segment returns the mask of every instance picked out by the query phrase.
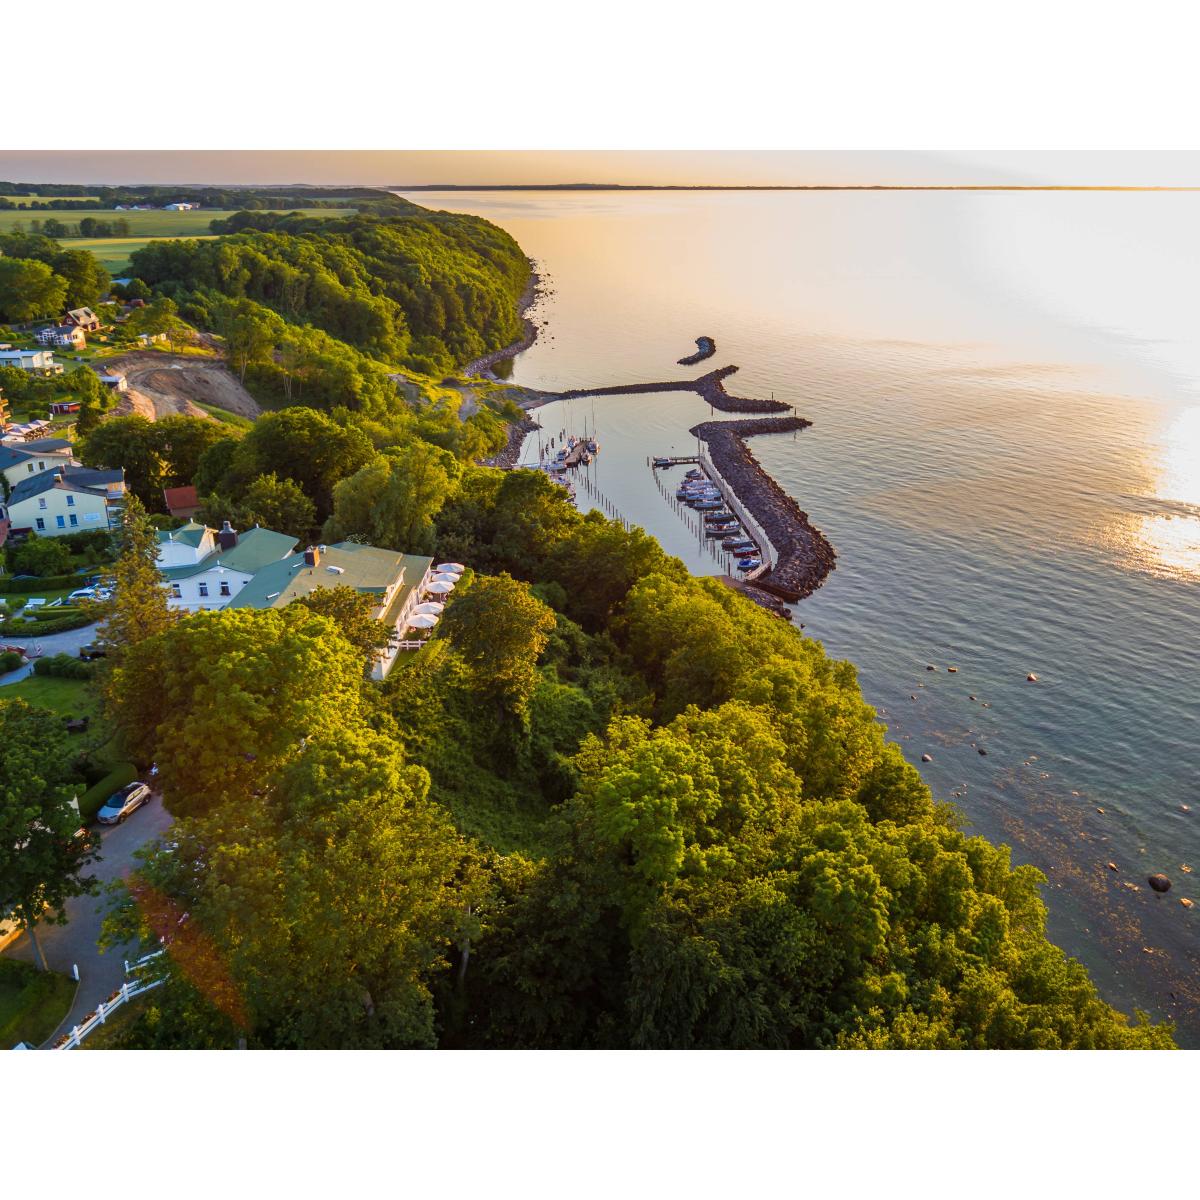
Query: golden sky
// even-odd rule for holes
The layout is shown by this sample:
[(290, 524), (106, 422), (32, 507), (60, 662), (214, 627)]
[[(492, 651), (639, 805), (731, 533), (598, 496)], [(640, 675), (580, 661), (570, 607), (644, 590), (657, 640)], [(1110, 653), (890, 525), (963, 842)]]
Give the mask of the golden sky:
[(72, 151), (0, 151), (0, 178), (13, 182), (291, 184), (402, 186), (427, 183), (478, 184), (594, 183), (747, 185), (830, 184), (1109, 184), (1150, 186), (1200, 184), (1200, 156), (1194, 151), (979, 151), (935, 153), (894, 151), (552, 151), (408, 151), (92, 150)]

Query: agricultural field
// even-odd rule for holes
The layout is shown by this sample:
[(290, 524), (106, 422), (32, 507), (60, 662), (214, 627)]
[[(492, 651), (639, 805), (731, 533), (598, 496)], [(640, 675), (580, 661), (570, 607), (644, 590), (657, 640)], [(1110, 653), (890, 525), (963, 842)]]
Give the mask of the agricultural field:
[(1, 200), (9, 200), (15, 204), (39, 202), (48, 203), (55, 201), (87, 201), (99, 199), (94, 195), (48, 196), (37, 194), (27, 194), (23, 195), (10, 195), (0, 196)]
[[(131, 237), (146, 239), (157, 237), (194, 237), (208, 234), (211, 220), (229, 218), (236, 210), (205, 209), (182, 211), (151, 210), (138, 212), (95, 209), (91, 210), (24, 210), (0, 210), (0, 232), (8, 232), (16, 225), (21, 225), (28, 233), (31, 221), (53, 218), (65, 224), (76, 224), (83, 218), (89, 217), (105, 221), (122, 219), (128, 222)], [(351, 208), (331, 208), (309, 209), (301, 208), (282, 210), (300, 212), (310, 216), (333, 217), (349, 215), (358, 210)], [(102, 241), (107, 239), (86, 239)]]
[[(110, 274), (118, 276), (129, 267), (131, 254), (153, 241), (160, 240), (174, 240), (170, 238), (129, 237), (117, 238), (59, 239), (61, 245), (67, 248), (76, 248), (90, 250)], [(195, 240), (212, 240), (217, 236), (205, 233), (197, 235), (187, 235)]]

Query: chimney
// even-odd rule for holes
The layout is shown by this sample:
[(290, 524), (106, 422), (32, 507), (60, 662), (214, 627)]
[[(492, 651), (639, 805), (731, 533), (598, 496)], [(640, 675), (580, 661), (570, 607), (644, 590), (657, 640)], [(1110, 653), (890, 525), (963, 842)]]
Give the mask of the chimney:
[(321, 556), (320, 551), (317, 547), (310, 545), (304, 553), (304, 557), (305, 565), (311, 568), (318, 565)]
[(238, 544), (238, 534), (231, 526), (229, 521), (225, 520), (220, 531), (217, 534), (217, 540), (222, 550), (230, 550)]

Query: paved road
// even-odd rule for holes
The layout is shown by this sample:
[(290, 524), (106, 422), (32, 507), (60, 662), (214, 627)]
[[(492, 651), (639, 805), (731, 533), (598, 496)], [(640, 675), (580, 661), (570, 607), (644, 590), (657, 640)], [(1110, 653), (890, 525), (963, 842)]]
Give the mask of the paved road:
[[(75, 656), (83, 645), (96, 639), (97, 623), (80, 628), (36, 638), (25, 636), (11, 640), (13, 644), (25, 644), (31, 649), (35, 646), (40, 647), (44, 656), (66, 653)], [(33, 673), (33, 662), (31, 661), (24, 666), (0, 678), (0, 686), (18, 682)]]
[[(96, 945), (105, 908), (104, 896), (82, 896), (68, 901), (65, 907), (68, 924), (61, 926), (43, 923), (38, 926), (39, 941), (51, 968), (69, 975), (75, 963), (80, 967), (80, 984), (72, 1009), (47, 1044), (52, 1044), (59, 1034), (78, 1023), (124, 983), (123, 953), (117, 948), (101, 954)], [(101, 828), (101, 857), (90, 870), (103, 884), (122, 877), (134, 866), (133, 852), (171, 826), (172, 818), (162, 806), (161, 796), (156, 794), (149, 803), (141, 807), (121, 825)], [(30, 962), (35, 961), (28, 934), (23, 934), (3, 952), (8, 956)]]

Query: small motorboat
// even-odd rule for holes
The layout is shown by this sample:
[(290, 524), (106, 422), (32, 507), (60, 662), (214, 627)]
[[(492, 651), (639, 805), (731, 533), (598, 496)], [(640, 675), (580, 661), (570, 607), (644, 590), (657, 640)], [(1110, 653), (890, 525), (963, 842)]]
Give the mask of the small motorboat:
[(688, 470), (685, 474), (685, 479), (695, 480), (704, 478), (703, 472), (698, 469), (694, 468)]
[(762, 565), (760, 559), (756, 558), (746, 558), (738, 560), (737, 566), (739, 570), (744, 572), (756, 569)]
[(653, 467), (656, 469), (666, 468), (672, 465), (670, 459), (663, 457), (656, 457), (653, 461)]
[(730, 538), (725, 539), (722, 543), (722, 548), (736, 554), (745, 554), (757, 551), (757, 546), (753, 543), (742, 537), (735, 536)]
[(733, 513), (727, 510), (720, 510), (722, 511), (711, 513), (706, 513), (704, 519), (707, 524), (717, 524), (737, 521)]
[(691, 505), (696, 511), (702, 512), (717, 511), (721, 509), (723, 502), (717, 498), (713, 500), (702, 500), (693, 502)]
[(723, 538), (735, 535), (740, 532), (736, 526), (722, 526), (720, 527), (711, 527), (706, 530), (706, 536), (709, 538)]

